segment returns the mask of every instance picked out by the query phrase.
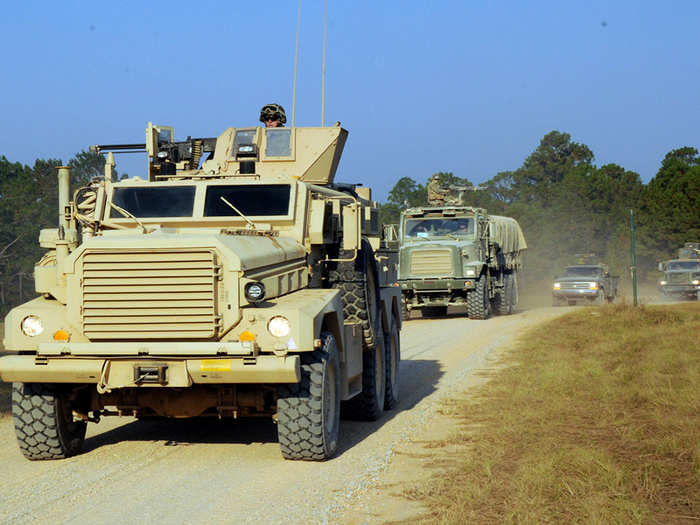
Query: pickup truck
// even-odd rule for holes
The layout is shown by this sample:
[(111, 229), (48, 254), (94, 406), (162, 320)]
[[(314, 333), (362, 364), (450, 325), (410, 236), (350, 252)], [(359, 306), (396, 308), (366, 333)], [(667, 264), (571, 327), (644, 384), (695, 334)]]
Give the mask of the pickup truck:
[(600, 264), (579, 265), (567, 266), (561, 275), (555, 279), (552, 288), (553, 306), (573, 305), (580, 301), (591, 304), (612, 303), (617, 295), (619, 278), (611, 275), (607, 266)]

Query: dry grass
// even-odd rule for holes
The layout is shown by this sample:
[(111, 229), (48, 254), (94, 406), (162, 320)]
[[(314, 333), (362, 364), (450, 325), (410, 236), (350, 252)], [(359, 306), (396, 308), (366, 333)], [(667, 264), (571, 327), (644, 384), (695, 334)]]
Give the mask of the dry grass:
[(529, 333), (510, 357), (513, 366), (501, 370), (476, 394), (448, 407), (461, 421), (461, 430), (453, 442), (461, 446), (459, 456), (444, 457), (437, 448), (433, 466), (439, 472), (429, 484), (410, 487), (405, 496), (425, 502), (431, 512), (422, 518), (424, 523), (584, 523), (588, 524), (635, 523), (700, 523), (700, 303), (634, 308), (626, 304), (579, 310)]

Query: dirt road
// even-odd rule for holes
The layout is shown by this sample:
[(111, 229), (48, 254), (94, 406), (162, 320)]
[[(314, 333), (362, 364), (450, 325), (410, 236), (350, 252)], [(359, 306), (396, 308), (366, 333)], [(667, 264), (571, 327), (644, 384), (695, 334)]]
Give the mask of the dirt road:
[[(139, 421), (129, 418), (110, 418), (89, 426), (83, 454), (63, 461), (31, 462), (24, 459), (16, 447), (11, 417), (0, 418), (0, 461), (3, 487), (0, 491), (0, 523), (182, 523), (280, 523), (295, 524), (351, 522), (369, 495), (390, 473), (396, 448), (405, 448), (421, 431), (444, 420), (436, 416), (440, 398), (468, 387), (478, 370), (484, 368), (528, 326), (564, 313), (568, 309), (538, 308), (506, 317), (496, 317), (486, 321), (470, 321), (459, 315), (437, 320), (411, 320), (402, 329), (401, 404), (376, 423), (341, 421), (340, 453), (331, 461), (316, 463), (283, 461), (279, 453), (274, 424), (268, 421), (245, 422), (193, 421)], [(359, 521), (372, 521), (370, 512)]]

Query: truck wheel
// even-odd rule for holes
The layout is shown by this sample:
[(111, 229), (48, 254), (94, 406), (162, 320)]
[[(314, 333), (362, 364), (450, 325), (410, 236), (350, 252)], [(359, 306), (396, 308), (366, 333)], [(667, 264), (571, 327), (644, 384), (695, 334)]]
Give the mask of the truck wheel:
[(601, 288), (598, 293), (594, 301), (594, 304), (599, 305), (603, 305), (605, 302), (606, 297), (606, 293), (604, 288)]
[[(329, 271), (329, 280), (332, 288), (339, 289), (343, 306), (344, 321), (357, 322), (362, 324), (365, 347), (372, 347), (376, 338), (374, 327), (378, 301), (377, 302), (378, 292), (376, 278), (374, 272), (374, 266), (369, 260), (369, 256), (372, 252), (369, 244), (363, 241), (363, 248), (359, 251), (355, 260), (351, 262), (340, 262), (336, 264), (335, 268)], [(353, 252), (340, 250), (338, 258), (351, 258)]]
[(408, 321), (410, 318), (410, 311), (408, 308), (406, 299), (402, 295), (401, 302), (401, 311), (402, 321)]
[(488, 293), (486, 285), (486, 278), (483, 274), (475, 283), (475, 289), (467, 292), (467, 310), (469, 318), (483, 320), (488, 318), (490, 313), (490, 304), (488, 298)]
[(12, 409), (15, 431), (20, 450), (27, 459), (34, 460), (62, 459), (75, 455), (81, 450), (85, 436), (87, 423), (83, 421), (74, 421), (71, 405), (65, 394), (47, 385), (26, 383), (13, 383), (12, 400)]
[(322, 333), (323, 345), (321, 349), (301, 354), (301, 381), (296, 384), (286, 384), (278, 386), (277, 413), (277, 429), (281, 452), (284, 458), (295, 460), (322, 460), (330, 458), (336, 452), (338, 441), (340, 406), (340, 380), (338, 352), (334, 337), (328, 333)]
[(492, 311), (495, 311), (499, 315), (510, 315), (513, 311), (514, 295), (512, 274), (504, 274), (504, 287), (496, 292), (494, 298), (492, 305)]
[(392, 410), (398, 403), (399, 399), (400, 358), (400, 339), (399, 332), (396, 321), (392, 316), (391, 326), (389, 332), (386, 336), (385, 340), (386, 356), (385, 360), (386, 366), (385, 395), (384, 410)]
[[(386, 355), (383, 337), (379, 337), (374, 347), (363, 352), (362, 391), (351, 399), (343, 403), (343, 415), (349, 419), (371, 421), (375, 421), (381, 416), (385, 404), (386, 394)], [(376, 331), (380, 332), (381, 328)]]
[(443, 317), (447, 315), (447, 306), (427, 306), (422, 309), (422, 314), (424, 318), (430, 318)]

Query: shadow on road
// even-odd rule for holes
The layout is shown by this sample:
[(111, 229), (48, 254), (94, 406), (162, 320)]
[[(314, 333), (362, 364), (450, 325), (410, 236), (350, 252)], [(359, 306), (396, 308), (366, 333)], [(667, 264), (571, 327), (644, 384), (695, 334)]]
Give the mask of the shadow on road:
[[(163, 441), (163, 446), (187, 446), (193, 444), (235, 444), (276, 443), (278, 439), (275, 423), (270, 418), (256, 419), (222, 420), (207, 418), (174, 419), (170, 418), (155, 418), (133, 421), (87, 438), (83, 447), (83, 453), (89, 453), (107, 445), (128, 441)], [(384, 413), (378, 421), (371, 422), (353, 421), (341, 419), (338, 456), (350, 449), (376, 431), (402, 411), (410, 410), (421, 400), (435, 391), (438, 382), (443, 373), (438, 362), (433, 360), (410, 360), (401, 362), (400, 375), (400, 392), (401, 400), (395, 409)]]

